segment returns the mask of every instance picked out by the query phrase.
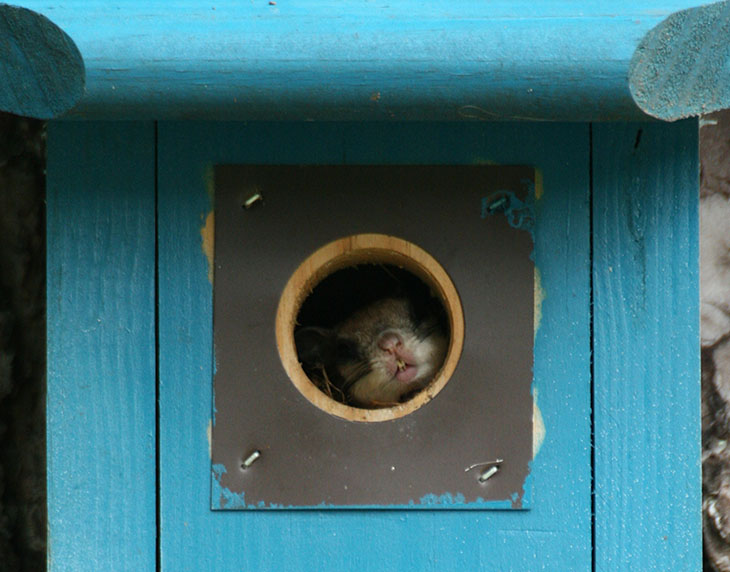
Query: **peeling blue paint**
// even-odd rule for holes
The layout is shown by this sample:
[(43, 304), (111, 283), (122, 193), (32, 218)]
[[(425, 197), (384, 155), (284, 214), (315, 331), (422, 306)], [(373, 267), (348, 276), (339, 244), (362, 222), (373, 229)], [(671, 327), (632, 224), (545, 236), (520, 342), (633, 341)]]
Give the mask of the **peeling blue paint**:
[(238, 509), (247, 508), (245, 501), (245, 493), (233, 493), (228, 489), (220, 485), (220, 480), (223, 474), (227, 472), (226, 468), (221, 464), (214, 464), (212, 468), (213, 477), (212, 482), (212, 493), (211, 498), (213, 503), (218, 502), (218, 508), (227, 509)]
[(223, 474), (227, 473), (226, 467), (221, 464), (215, 464), (213, 465), (212, 466), (212, 470), (216, 479), (219, 480), (222, 476)]
[(455, 495), (448, 493), (444, 493), (440, 495), (431, 494), (421, 497), (420, 504), (425, 505), (441, 505), (445, 504), (452, 505), (465, 505), (465, 498), (463, 494), (459, 493)]
[(521, 507), (524, 509), (530, 508), (532, 504), (533, 476), (533, 468), (534, 459), (528, 463), (529, 470), (527, 475), (523, 484), (523, 490), (521, 498)]
[[(314, 506), (302, 506), (284, 505), (277, 503), (267, 503), (263, 500), (256, 503), (247, 504), (245, 500), (245, 493), (236, 493), (221, 485), (220, 480), (227, 470), (223, 464), (213, 464), (212, 469), (212, 508), (225, 510), (248, 509), (310, 510), (315, 509), (407, 509), (452, 508), (504, 510), (513, 509), (520, 498), (520, 494), (515, 492), (508, 499), (496, 501), (486, 501), (480, 497), (474, 502), (468, 503), (462, 493), (453, 494), (446, 492), (439, 495), (435, 494), (424, 495), (417, 501), (411, 500), (405, 505), (333, 505), (324, 501)], [(527, 508), (524, 496), (520, 508)], [(525, 497), (529, 485), (525, 480)]]

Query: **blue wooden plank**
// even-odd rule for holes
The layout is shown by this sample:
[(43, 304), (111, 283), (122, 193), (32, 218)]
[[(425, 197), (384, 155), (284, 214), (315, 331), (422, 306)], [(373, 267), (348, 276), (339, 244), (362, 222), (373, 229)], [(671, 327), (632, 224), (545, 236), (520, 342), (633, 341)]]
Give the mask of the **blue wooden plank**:
[(672, 120), (705, 114), (730, 107), (730, 15), (730, 0), (681, 11), (672, 15), (647, 33), (635, 52), (629, 68), (631, 92), (636, 102), (647, 113), (663, 120)]
[[(170, 123), (159, 126), (160, 444), (161, 557), (163, 570), (348, 570), (587, 570), (591, 562), (589, 198), (588, 126), (584, 125), (446, 124)], [(544, 193), (537, 202), (536, 261), (541, 277), (542, 318), (536, 335), (534, 390), (546, 431), (532, 468), (531, 511), (341, 511), (313, 510), (270, 513), (238, 511), (210, 512), (211, 466), (209, 447), (212, 401), (212, 290), (203, 237), (211, 209), (210, 166), (215, 163), (239, 163), (340, 164), (517, 163), (537, 165), (542, 171)]]
[(654, 124), (596, 125), (593, 132), (594, 206), (594, 290), (596, 570), (666, 570), (701, 571), (700, 404), (698, 203), (698, 131), (695, 119), (672, 125)]
[(48, 16), (75, 40), (87, 66), (87, 95), (74, 113), (85, 117), (251, 119), (409, 119), (424, 118), (493, 120), (498, 119), (558, 119), (574, 121), (644, 117), (631, 98), (627, 78), (632, 54), (646, 32), (674, 11), (703, 3), (699, 0), (654, 0), (646, 2), (614, 2), (608, 10), (604, 3), (548, 2), (473, 2), (440, 0), (387, 2), (302, 0), (281, 2), (222, 0), (213, 4), (196, 0), (174, 2), (139, 0), (117, 4), (96, 0), (48, 3), (44, 0), (24, 0), (23, 4)]
[(16, 114), (45, 119), (57, 117), (75, 105), (84, 93), (84, 64), (78, 49), (70, 37), (46, 17), (27, 9), (0, 4), (0, 110)]
[(154, 126), (150, 123), (82, 123), (64, 122), (49, 124), (47, 204), (48, 251), (47, 260), (48, 387), (47, 400), (49, 570), (128, 571), (154, 570), (156, 561), (155, 456), (155, 342)]

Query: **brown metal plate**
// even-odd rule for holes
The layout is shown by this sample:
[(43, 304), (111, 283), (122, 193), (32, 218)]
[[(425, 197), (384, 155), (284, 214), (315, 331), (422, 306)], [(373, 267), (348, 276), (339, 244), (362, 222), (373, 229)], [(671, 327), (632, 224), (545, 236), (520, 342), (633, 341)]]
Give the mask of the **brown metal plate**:
[[(532, 394), (534, 271), (531, 234), (500, 214), (484, 216), (484, 200), (505, 191), (526, 202), (534, 183), (534, 168), (512, 166), (265, 166), (224, 165), (215, 168), (215, 238), (214, 327), (215, 348), (212, 509), (307, 508), (527, 508), (529, 503), (529, 463), (532, 457)], [(279, 298), (292, 273), (313, 251), (338, 238), (361, 233), (378, 233), (399, 237), (418, 245), (436, 259), (452, 278), (461, 299), (465, 320), (464, 348), (453, 376), (436, 398), (411, 414), (391, 421), (364, 423), (343, 420), (315, 407), (301, 395), (286, 375), (277, 350), (274, 327)], [(498, 471), (483, 484), (478, 480), (482, 468), (466, 471), (468, 465), (503, 458)], [(261, 455), (247, 470), (242, 468), (243, 461), (256, 449)], [(263, 199), (244, 209), (245, 202), (258, 192)]]

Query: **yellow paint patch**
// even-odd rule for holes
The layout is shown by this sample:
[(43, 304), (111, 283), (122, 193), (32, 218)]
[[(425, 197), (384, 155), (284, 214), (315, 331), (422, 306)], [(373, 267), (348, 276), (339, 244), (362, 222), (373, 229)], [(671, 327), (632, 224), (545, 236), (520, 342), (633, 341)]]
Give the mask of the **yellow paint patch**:
[[(546, 431), (543, 418), (538, 403), (538, 389), (534, 386), (533, 395), (533, 458), (535, 458), (539, 452), (545, 439)], [(535, 266), (534, 273), (534, 334), (536, 335), (539, 329), (542, 318), (542, 306), (546, 296), (546, 293), (542, 285), (540, 270)], [(542, 171), (539, 169), (535, 169), (535, 200), (538, 201), (542, 198), (544, 192)]]
[(538, 392), (537, 388), (534, 388), (533, 397), (534, 397), (533, 406), (533, 459), (537, 456), (543, 444), (546, 435), (546, 431), (542, 415), (538, 405)]
[(534, 334), (536, 335), (541, 323), (542, 317), (542, 305), (546, 295), (545, 291), (541, 283), (541, 275), (539, 269), (535, 266), (534, 273)]
[(535, 192), (535, 199), (536, 201), (541, 199), (543, 195), (544, 190), (543, 185), (543, 177), (541, 169), (535, 169), (535, 180), (534, 184)]
[(206, 433), (208, 444), (209, 456), (212, 460), (212, 419), (211, 422), (210, 420), (206, 429)]
[(214, 212), (211, 210), (205, 218), (205, 222), (200, 231), (202, 242), (202, 250), (208, 261), (208, 278), (211, 284), (213, 284), (214, 276), (214, 245), (215, 241), (214, 222)]
[(472, 163), (475, 165), (496, 166), (501, 165), (497, 162), (489, 159), (481, 158), (475, 158)]
[(214, 165), (208, 164), (205, 169), (204, 173), (204, 177), (205, 187), (211, 204), (213, 204), (215, 193), (215, 170)]

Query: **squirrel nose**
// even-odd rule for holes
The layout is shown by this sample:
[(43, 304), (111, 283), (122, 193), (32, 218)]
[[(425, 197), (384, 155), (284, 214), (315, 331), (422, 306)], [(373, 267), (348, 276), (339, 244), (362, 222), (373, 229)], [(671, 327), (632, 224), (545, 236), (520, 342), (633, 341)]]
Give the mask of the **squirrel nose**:
[(378, 347), (381, 349), (391, 353), (395, 351), (398, 347), (402, 345), (402, 341), (400, 337), (397, 333), (393, 332), (387, 332), (382, 335), (378, 341)]

